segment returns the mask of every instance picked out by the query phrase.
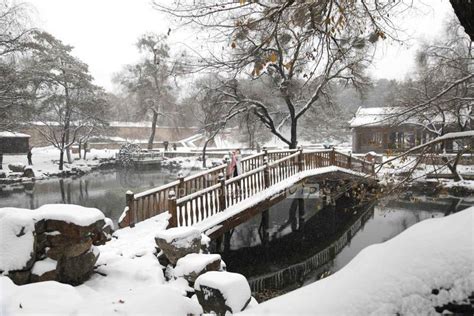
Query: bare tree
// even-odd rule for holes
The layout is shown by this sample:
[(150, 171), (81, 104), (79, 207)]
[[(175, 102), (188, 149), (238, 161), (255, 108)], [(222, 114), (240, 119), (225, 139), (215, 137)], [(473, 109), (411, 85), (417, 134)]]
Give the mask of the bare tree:
[[(296, 148), (298, 141), (298, 122), (312, 107), (321, 105), (321, 99), (331, 97), (327, 89), (330, 82), (344, 80), (358, 86), (366, 84), (367, 80), (364, 75), (364, 70), (370, 61), (369, 52), (378, 39), (393, 38), (396, 31), (390, 20), (391, 15), (402, 5), (400, 1), (389, 1), (383, 4), (366, 1), (287, 1), (230, 1), (219, 3), (204, 1), (197, 4), (192, 1), (176, 1), (174, 5), (166, 6), (155, 3), (156, 8), (181, 19), (210, 33), (217, 42), (228, 48), (222, 53), (210, 52), (209, 56), (202, 57), (205, 67), (212, 67), (228, 74), (228, 81), (224, 82), (217, 90), (228, 98), (228, 102), (253, 112), (269, 131), (291, 148)], [(234, 79), (247, 77), (255, 81), (266, 80), (268, 94), (277, 93), (280, 100), (277, 104), (270, 104), (266, 100), (251, 98)]]
[[(434, 138), (442, 136), (450, 132), (472, 130), (474, 95), (474, 80), (473, 73), (474, 65), (472, 41), (466, 35), (460, 27), (459, 23), (454, 17), (445, 27), (445, 39), (423, 44), (418, 53), (418, 69), (414, 79), (404, 86), (403, 93), (399, 102), (406, 110), (400, 115), (399, 122), (404, 118), (411, 117), (410, 121), (420, 126)], [(458, 145), (456, 158), (452, 162), (446, 157), (442, 158), (457, 182), (463, 178), (457, 171), (457, 166), (462, 156), (469, 148), (469, 144), (464, 140), (453, 140)], [(449, 142), (439, 142), (438, 147), (443, 153), (447, 151), (446, 145), (454, 143), (450, 138)]]
[(159, 117), (168, 117), (173, 113), (172, 109), (175, 98), (172, 93), (172, 84), (181, 70), (179, 61), (170, 59), (170, 49), (167, 43), (167, 35), (145, 34), (138, 39), (137, 47), (143, 54), (143, 58), (139, 63), (127, 66), (117, 79), (127, 90), (131, 94), (135, 94), (140, 107), (144, 113), (151, 113), (151, 122), (152, 122), (148, 144), (148, 149), (152, 149), (154, 141), (156, 128)]
[(214, 140), (218, 133), (222, 131), (233, 118), (244, 111), (244, 109), (227, 102), (228, 98), (224, 95), (217, 93), (214, 87), (220, 85), (220, 81), (217, 76), (209, 75), (196, 81), (195, 86), (196, 91), (190, 97), (193, 101), (192, 111), (195, 118), (199, 123), (202, 133), (204, 133), (206, 138), (203, 145), (202, 154), (202, 164), (203, 168), (207, 167), (206, 151), (210, 142)]

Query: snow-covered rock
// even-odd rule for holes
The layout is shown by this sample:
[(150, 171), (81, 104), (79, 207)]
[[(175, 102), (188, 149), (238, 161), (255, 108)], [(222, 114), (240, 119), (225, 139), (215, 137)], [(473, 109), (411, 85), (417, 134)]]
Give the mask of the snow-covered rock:
[(209, 253), (209, 249), (211, 240), (206, 234), (201, 234), (201, 252), (204, 253)]
[(197, 277), (209, 271), (219, 271), (221, 268), (221, 256), (217, 254), (199, 254), (194, 253), (186, 255), (185, 257), (179, 259), (174, 270), (174, 277), (182, 277), (192, 284), (194, 283)]
[(175, 228), (172, 228), (158, 232), (155, 238), (156, 243), (158, 246), (164, 253), (170, 262), (175, 265), (180, 258), (192, 253), (199, 253), (201, 248), (201, 232), (197, 229), (190, 227), (179, 227)]
[(75, 205), (52, 204), (43, 206), (35, 210), (10, 208), (0, 208), (0, 270), (6, 274), (17, 284), (53, 280), (73, 284), (79, 284), (88, 279), (93, 272), (99, 253), (93, 245), (104, 244), (106, 240), (102, 238), (102, 231), (105, 225), (105, 216), (98, 209), (80, 207)]
[(49, 258), (45, 258), (45, 259), (40, 261), (36, 261), (31, 271), (31, 281), (34, 282), (52, 281), (57, 279), (57, 261)]
[(10, 163), (9, 165), (8, 163), (8, 167), (12, 172), (16, 172), (23, 173), (25, 169), (25, 165), (21, 163)]
[(35, 176), (35, 174), (32, 167), (31, 166), (27, 166), (26, 168), (25, 166), (23, 173), (23, 177), (32, 178), (36, 177)]
[(245, 309), (251, 300), (251, 291), (246, 278), (242, 274), (227, 272), (208, 272), (200, 276), (196, 279), (194, 287), (196, 292), (196, 295), (205, 313), (209, 313), (214, 312), (219, 315), (224, 315), (228, 312), (233, 313), (239, 312)]

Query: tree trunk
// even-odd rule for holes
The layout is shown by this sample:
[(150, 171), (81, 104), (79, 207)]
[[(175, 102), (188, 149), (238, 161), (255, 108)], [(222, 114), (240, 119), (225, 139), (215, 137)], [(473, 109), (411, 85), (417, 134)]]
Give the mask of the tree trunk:
[(151, 132), (148, 143), (148, 150), (152, 150), (154, 141), (156, 128), (158, 116), (158, 112), (154, 110), (153, 111), (153, 116), (152, 121)]
[(446, 163), (446, 165), (451, 172), (453, 176), (454, 181), (457, 182), (458, 182), (464, 179), (462, 177), (459, 173), (457, 169), (457, 166), (462, 156), (463, 152), (464, 151), (459, 151), (457, 154), (455, 159), (453, 163), (450, 163), (448, 159), (449, 158), (443, 157), (442, 161)]
[(81, 151), (82, 147), (82, 145), (81, 147), (82, 143), (80, 140), (78, 143), (78, 155), (79, 159), (83, 158), (81, 157), (82, 155)]
[(84, 152), (83, 159), (86, 160), (88, 145), (87, 141), (86, 141), (83, 146)]
[(211, 138), (208, 138), (205, 142), (203, 147), (202, 156), (202, 167), (205, 168), (206, 168), (206, 151), (209, 141), (210, 143)]
[(297, 139), (297, 121), (295, 120), (294, 119), (291, 123), (291, 138), (289, 146), (289, 149), (296, 149), (297, 147), (298, 142)]
[(60, 150), (59, 168), (60, 172), (61, 171), (63, 170), (64, 158), (64, 151), (62, 150)]
[(70, 147), (68, 146), (66, 149), (66, 155), (68, 163), (70, 164), (74, 161), (72, 159)]
[[(64, 139), (64, 140), (63, 144), (69, 145), (70, 139), (70, 133), (69, 128), (70, 124), (69, 121), (65, 124)], [(70, 146), (66, 146), (68, 147), (65, 147), (66, 155), (68, 163), (70, 164), (72, 163), (72, 159), (70, 150)]]
[(65, 180), (61, 179), (59, 181), (60, 186), (61, 198), (63, 204), (67, 203), (66, 202), (66, 197), (64, 187), (64, 181)]

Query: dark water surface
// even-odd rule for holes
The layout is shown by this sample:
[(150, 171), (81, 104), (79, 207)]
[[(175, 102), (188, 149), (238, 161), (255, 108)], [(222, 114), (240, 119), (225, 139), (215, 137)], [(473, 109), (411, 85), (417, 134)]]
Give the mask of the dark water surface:
[(424, 198), (422, 201), (416, 202), (401, 200), (384, 201), (370, 207), (343, 208), (329, 206), (323, 207), (322, 201), (315, 199), (305, 201), (304, 213), (296, 209), (297, 199), (287, 199), (269, 209), (267, 214), (257, 216), (235, 228), (232, 234), (225, 239), (221, 248), (221, 255), (227, 266), (228, 271), (241, 273), (248, 278), (254, 295), (261, 301), (316, 281), (342, 268), (364, 248), (372, 244), (383, 242), (392, 238), (412, 225), (425, 219), (444, 216), (472, 205), (473, 201), (466, 201), (455, 198), (437, 199)]

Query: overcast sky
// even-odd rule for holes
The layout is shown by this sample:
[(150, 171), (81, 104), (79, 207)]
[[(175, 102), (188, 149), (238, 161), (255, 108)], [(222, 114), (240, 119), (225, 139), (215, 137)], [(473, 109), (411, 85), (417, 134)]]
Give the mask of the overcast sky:
[[(166, 33), (170, 24), (165, 16), (151, 7), (151, 0), (29, 0), (33, 7), (34, 23), (41, 27), (66, 43), (75, 47), (73, 54), (88, 64), (97, 83), (110, 91), (113, 87), (111, 80), (114, 73), (118, 72), (124, 65), (131, 63), (138, 59), (138, 53), (134, 45), (138, 37), (146, 32)], [(414, 51), (419, 40), (434, 38), (440, 35), (446, 17), (452, 10), (448, 0), (425, 0), (417, 4), (418, 10), (404, 18), (402, 25), (411, 40), (405, 45), (401, 46), (386, 42), (379, 46), (373, 68), (369, 71), (375, 78), (403, 79), (413, 66)], [(172, 32), (170, 40), (175, 46), (179, 43), (192, 41), (194, 36), (187, 34)], [(159, 0), (165, 3), (171, 0)]]

